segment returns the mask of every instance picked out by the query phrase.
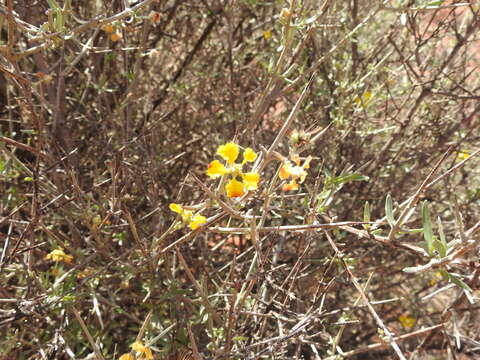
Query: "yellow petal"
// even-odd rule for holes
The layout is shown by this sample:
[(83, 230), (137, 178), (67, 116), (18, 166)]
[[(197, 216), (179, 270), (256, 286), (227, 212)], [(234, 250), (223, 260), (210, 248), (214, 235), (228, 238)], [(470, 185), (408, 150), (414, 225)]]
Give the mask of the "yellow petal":
[(239, 149), (238, 145), (232, 142), (230, 142), (223, 145), (219, 146), (217, 153), (219, 155), (229, 164), (233, 164), (236, 160), (239, 154)]
[(227, 171), (224, 165), (219, 162), (218, 160), (214, 160), (208, 165), (207, 174), (210, 178), (214, 179), (221, 176), (225, 175)]
[(290, 163), (288, 162), (287, 162), (281, 167), (279, 175), (280, 179), (284, 180), (289, 178), (290, 176), (290, 172), (292, 167)]
[(57, 262), (62, 262), (62, 261), (66, 263), (71, 264), (73, 260), (73, 256), (69, 255), (68, 255), (64, 252), (62, 248), (59, 248), (54, 250), (47, 255), (46, 255), (44, 259), (47, 260), (51, 260)]
[(193, 216), (192, 220), (189, 225), (189, 226), (192, 230), (196, 230), (200, 225), (205, 224), (207, 220), (206, 217), (205, 217), (201, 215), (196, 215), (194, 216)]
[(246, 189), (250, 191), (252, 190), (256, 190), (258, 188), (258, 184), (260, 180), (260, 176), (258, 173), (254, 172), (249, 172), (244, 174), (243, 175), (243, 182)]
[(243, 183), (238, 181), (235, 179), (231, 179), (227, 184), (225, 189), (226, 189), (227, 196), (232, 198), (235, 197), (239, 197), (243, 196), (245, 192)]
[(120, 357), (118, 360), (134, 360), (134, 357), (129, 353), (125, 353), (127, 354), (124, 354), (121, 356)]
[(272, 32), (271, 30), (267, 30), (263, 32), (263, 36), (265, 40), (269, 40), (272, 36)]
[(244, 159), (243, 163), (250, 162), (254, 162), (257, 156), (257, 154), (250, 148), (246, 148), (243, 155)]
[(184, 210), (182, 214), (181, 213), (182, 219), (184, 222), (188, 222), (193, 215), (192, 211), (188, 210)]
[(178, 204), (174, 203), (171, 203), (169, 206), (170, 210), (176, 213), (180, 214), (184, 213), (182, 212), (184, 211), (182, 206)]
[(112, 25), (108, 24), (106, 26), (105, 24), (102, 28), (102, 30), (106, 32), (107, 33), (113, 33), (114, 31), (114, 29)]
[(304, 170), (305, 169), (309, 169), (310, 167), (310, 163), (312, 159), (312, 157), (310, 156), (308, 156), (305, 161), (303, 165)]
[(300, 165), (300, 156), (297, 154), (293, 154), (291, 157), (291, 159), (296, 165)]
[(113, 42), (117, 42), (123, 38), (122, 33), (118, 32), (110, 34), (110, 40)]
[(132, 349), (137, 352), (142, 353), (144, 352), (146, 347), (141, 343), (141, 342), (137, 341), (131, 345)]
[(294, 179), (290, 181), (290, 183), (284, 185), (282, 188), (283, 191), (287, 191), (298, 190), (299, 188), (299, 186)]
[(145, 354), (145, 359), (148, 360), (153, 360), (153, 356), (152, 352), (150, 348), (146, 347), (145, 349), (144, 356)]

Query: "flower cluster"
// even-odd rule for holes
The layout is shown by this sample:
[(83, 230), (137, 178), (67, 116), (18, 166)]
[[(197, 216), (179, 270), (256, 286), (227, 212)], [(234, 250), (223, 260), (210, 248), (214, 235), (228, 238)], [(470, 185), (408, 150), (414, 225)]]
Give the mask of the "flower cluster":
[(170, 210), (181, 215), (183, 223), (188, 223), (189, 227), (193, 230), (195, 230), (201, 225), (206, 223), (206, 218), (203, 216), (198, 214), (194, 214), (191, 210), (188, 210), (184, 208), (180, 205), (175, 203), (171, 203), (169, 206)]
[[(152, 352), (150, 348), (137, 341), (131, 345), (132, 349), (136, 354), (136, 359), (138, 360), (140, 359), (145, 360), (153, 360), (154, 358)], [(119, 360), (134, 360), (135, 358), (130, 354), (132, 353), (127, 353), (120, 356)]]
[(118, 30), (116, 30), (114, 26), (111, 24), (107, 24), (103, 26), (102, 25), (102, 30), (108, 34), (110, 39), (112, 42), (116, 42), (122, 39), (122, 33)]
[(243, 153), (243, 161), (240, 163), (235, 163), (240, 153), (240, 150), (238, 145), (232, 142), (229, 142), (218, 147), (217, 154), (227, 163), (224, 164), (218, 160), (214, 160), (208, 165), (207, 174), (210, 178), (214, 179), (228, 175), (228, 180), (225, 186), (226, 195), (231, 198), (240, 197), (244, 195), (246, 191), (256, 190), (261, 177), (256, 171), (248, 172), (243, 172), (243, 167), (246, 163), (255, 161), (257, 154), (250, 148), (246, 148)]
[(291, 158), (292, 162), (287, 160), (285, 161), (280, 170), (279, 177), (283, 180), (291, 179), (289, 180), (291, 181), (282, 186), (282, 191), (298, 190), (299, 186), (305, 179), (307, 175), (307, 170), (310, 166), (311, 156), (305, 159), (303, 165), (300, 165), (301, 161), (299, 155), (292, 155)]
[(57, 263), (60, 262), (64, 262), (68, 264), (71, 264), (73, 260), (73, 256), (69, 255), (66, 254), (62, 248), (57, 248), (44, 257), (45, 260), (51, 260)]

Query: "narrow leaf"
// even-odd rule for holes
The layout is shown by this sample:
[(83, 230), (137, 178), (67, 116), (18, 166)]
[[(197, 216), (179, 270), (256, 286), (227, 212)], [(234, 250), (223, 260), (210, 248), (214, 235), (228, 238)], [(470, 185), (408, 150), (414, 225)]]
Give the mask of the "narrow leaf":
[(440, 217), (437, 217), (438, 230), (439, 232), (440, 240), (447, 248), (447, 243), (445, 235), (443, 228), (443, 226)]
[(371, 214), (369, 202), (367, 201), (364, 206), (363, 219), (364, 222), (370, 222), (371, 216), (370, 216)]
[(433, 233), (429, 210), (427, 201), (424, 201), (422, 205), (423, 230), (424, 237), (426, 244), (426, 249), (428, 254), (432, 256), (433, 254), (434, 249), (433, 244)]
[(447, 254), (447, 248), (446, 244), (442, 242), (435, 236), (434, 235), (433, 241), (433, 245), (436, 251), (437, 251), (441, 258), (444, 258)]
[(388, 194), (386, 198), (385, 204), (385, 208), (386, 216), (387, 220), (391, 227), (393, 227), (395, 220), (393, 216), (393, 203), (390, 194)]
[[(369, 202), (367, 201), (364, 206), (363, 219), (364, 222), (370, 222), (371, 216), (371, 212)], [(365, 224), (364, 223), (363, 228), (368, 230), (370, 228), (370, 224)]]
[(472, 289), (463, 281), (458, 277), (449, 273), (448, 272), (449, 278), (454, 284), (455, 284), (461, 288), (469, 292), (472, 292)]

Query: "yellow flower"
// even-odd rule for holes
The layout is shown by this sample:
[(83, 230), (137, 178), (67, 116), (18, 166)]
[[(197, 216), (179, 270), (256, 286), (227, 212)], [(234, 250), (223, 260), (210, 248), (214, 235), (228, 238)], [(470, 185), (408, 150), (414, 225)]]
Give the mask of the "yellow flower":
[(112, 42), (116, 42), (120, 41), (123, 37), (122, 33), (120, 32), (116, 32), (111, 34), (110, 35), (110, 39)]
[(207, 220), (206, 217), (205, 217), (201, 215), (194, 215), (189, 225), (189, 226), (192, 230), (196, 230), (200, 225), (205, 224)]
[(182, 206), (178, 204), (174, 203), (171, 203), (169, 206), (170, 210), (179, 214), (182, 214), (183, 212), (184, 211)]
[(153, 360), (153, 356), (152, 352), (150, 348), (137, 341), (131, 346), (133, 350), (137, 352), (137, 354), (140, 354), (141, 358), (142, 359), (149, 360)]
[(169, 206), (170, 210), (177, 213), (181, 215), (184, 222), (188, 222), (190, 218), (191, 218), (193, 214), (192, 211), (188, 210), (186, 210), (180, 205), (175, 203), (171, 203)]
[(287, 162), (281, 167), (279, 175), (280, 179), (285, 180), (289, 178), (290, 176), (290, 170), (292, 166), (290, 162)]
[(354, 102), (358, 105), (360, 105), (363, 107), (367, 107), (370, 102), (372, 98), (372, 93), (369, 91), (365, 91), (361, 97), (357, 96), (354, 98)]
[(258, 173), (254, 172), (243, 173), (243, 183), (246, 189), (250, 191), (252, 190), (256, 190), (258, 188), (258, 184), (260, 180), (260, 176)]
[(312, 159), (310, 155), (305, 161), (301, 167), (300, 162), (300, 157), (297, 155), (292, 155), (291, 160), (297, 165), (293, 165), (290, 161), (286, 161), (283, 165), (280, 170), (279, 176), (282, 180), (291, 179), (290, 183), (283, 186), (283, 191), (294, 190), (298, 190), (298, 183), (303, 183), (305, 179), (308, 174), (306, 170), (310, 167), (310, 163)]
[(243, 155), (244, 159), (242, 163), (243, 164), (245, 164), (247, 162), (254, 162), (257, 156), (257, 154), (250, 148), (246, 148)]
[(399, 320), (403, 327), (410, 329), (414, 326), (416, 319), (410, 316), (404, 314), (400, 316), (399, 315)]
[(73, 256), (68, 255), (64, 252), (62, 248), (59, 248), (54, 250), (47, 255), (46, 255), (44, 259), (47, 260), (52, 260), (56, 262), (60, 262), (62, 261), (66, 263), (71, 264), (73, 260)]
[(265, 40), (269, 40), (272, 36), (272, 32), (271, 30), (267, 30), (263, 32), (263, 36)]
[(193, 215), (192, 211), (188, 210), (184, 210), (183, 214), (182, 215), (182, 219), (184, 222), (188, 222)]
[(106, 26), (105, 24), (102, 28), (102, 30), (106, 32), (107, 33), (113, 33), (114, 31), (114, 29), (112, 25), (108, 24)]
[(457, 161), (462, 161), (470, 157), (470, 155), (468, 151), (464, 150), (464, 151), (459, 152), (457, 156)]
[(219, 162), (218, 160), (214, 160), (208, 165), (207, 174), (210, 178), (214, 179), (221, 176), (226, 175), (227, 171), (224, 165)]
[(230, 142), (223, 145), (219, 146), (217, 153), (219, 155), (229, 164), (233, 164), (236, 160), (239, 154), (239, 146), (232, 142)]
[(283, 185), (282, 189), (283, 191), (287, 191), (298, 190), (299, 188), (299, 186), (296, 180), (292, 179), (289, 183)]
[(118, 360), (135, 360), (133, 356), (129, 353), (125, 353), (127, 354), (124, 354), (121, 356), (120, 357)]
[(238, 181), (235, 179), (231, 179), (227, 184), (225, 188), (227, 193), (227, 196), (232, 198), (235, 197), (239, 197), (243, 196), (245, 192), (243, 183)]

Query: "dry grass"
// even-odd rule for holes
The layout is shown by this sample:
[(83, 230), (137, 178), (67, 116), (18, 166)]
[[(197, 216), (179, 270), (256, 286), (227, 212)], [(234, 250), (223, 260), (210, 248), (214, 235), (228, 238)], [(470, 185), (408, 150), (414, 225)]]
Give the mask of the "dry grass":
[[(478, 4), (458, 1), (433, 2), (423, 1), (311, 0), (285, 2), (247, 0), (232, 2), (175, 0), (138, 2), (129, 10), (120, 2), (58, 2), (7, 1), (0, 8), (1, 47), (0, 74), (1, 176), (0, 359), (118, 359), (137, 340), (152, 349), (156, 359), (163, 359), (189, 347), (193, 359), (475, 359), (480, 351), (478, 297), (478, 255), (480, 199), (478, 33), (480, 18)], [(260, 188), (235, 201), (224, 196), (219, 185), (204, 174), (219, 145), (231, 140), (258, 153), (254, 166), (261, 174)], [(280, 161), (294, 155), (313, 158), (306, 178), (298, 191), (281, 191)], [(207, 217), (207, 224), (194, 231), (180, 224), (168, 205), (175, 201)]]

